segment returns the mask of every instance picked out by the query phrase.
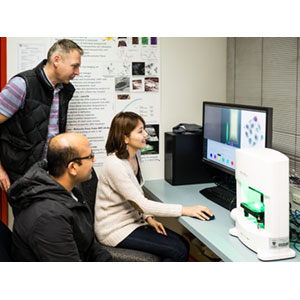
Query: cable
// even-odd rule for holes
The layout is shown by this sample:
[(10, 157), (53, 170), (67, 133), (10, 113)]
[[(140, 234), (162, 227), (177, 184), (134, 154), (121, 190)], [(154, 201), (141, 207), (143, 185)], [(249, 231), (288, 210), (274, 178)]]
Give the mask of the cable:
[(296, 218), (300, 220), (300, 210), (296, 209), (294, 213)]
[[(299, 252), (300, 252), (300, 248), (296, 245), (300, 244), (300, 232), (298, 231), (290, 225), (290, 243), (292, 243), (294, 248)], [(294, 214), (292, 211), (291, 204), (289, 205), (290, 217), (290, 224), (294, 225), (297, 229), (298, 228), (300, 227), (300, 224), (298, 220), (300, 220), (300, 212), (297, 208), (294, 212)]]
[(298, 243), (300, 243), (300, 238), (297, 238), (299, 239), (295, 241), (294, 244), (294, 248), (299, 252), (300, 252), (300, 248), (299, 248), (295, 245)]
[(293, 176), (292, 174), (289, 178), (289, 182), (292, 184), (294, 184), (299, 185), (300, 183), (300, 178), (297, 176)]

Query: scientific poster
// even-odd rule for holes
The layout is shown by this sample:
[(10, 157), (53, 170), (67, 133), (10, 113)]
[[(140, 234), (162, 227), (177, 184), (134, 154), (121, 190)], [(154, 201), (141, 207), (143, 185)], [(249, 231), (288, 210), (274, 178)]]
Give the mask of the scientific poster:
[(44, 43), (18, 43), (17, 46), (17, 73), (31, 69), (37, 66), (45, 57), (46, 48)]
[(106, 157), (105, 145), (111, 121), (115, 114), (121, 111), (132, 111), (138, 113), (145, 119), (148, 135), (146, 148), (142, 150), (142, 161), (149, 160), (159, 160), (159, 135), (160, 113), (160, 56), (159, 39), (155, 37), (103, 37), (95, 38), (85, 37), (71, 38), (85, 51), (81, 63), (80, 74), (73, 81), (76, 91), (69, 106), (68, 122), (67, 126), (69, 131), (76, 131), (85, 134), (89, 139), (96, 157), (95, 168), (97, 172)]

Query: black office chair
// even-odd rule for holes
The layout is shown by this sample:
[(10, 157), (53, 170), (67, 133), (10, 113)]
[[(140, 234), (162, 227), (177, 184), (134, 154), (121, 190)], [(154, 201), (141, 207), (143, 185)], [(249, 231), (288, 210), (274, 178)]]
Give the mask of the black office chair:
[(11, 236), (12, 234), (9, 228), (0, 220), (0, 262), (10, 262), (12, 261), (11, 256), (11, 243), (12, 239)]
[[(131, 249), (119, 248), (111, 247), (104, 245), (103, 246), (111, 255), (114, 262), (157, 262), (163, 260), (159, 256), (145, 252)], [(98, 180), (96, 173), (93, 168), (92, 176), (91, 180), (84, 182), (80, 183), (77, 187), (83, 194), (88, 204), (92, 211), (94, 216), (94, 210), (96, 193)]]

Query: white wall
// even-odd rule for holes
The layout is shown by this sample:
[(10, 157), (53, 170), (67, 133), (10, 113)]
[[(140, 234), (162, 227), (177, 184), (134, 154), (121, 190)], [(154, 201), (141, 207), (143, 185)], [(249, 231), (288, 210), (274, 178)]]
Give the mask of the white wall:
[(164, 178), (164, 132), (171, 131), (173, 127), (180, 123), (194, 123), (202, 125), (202, 101), (211, 101), (226, 102), (226, 58), (227, 38), (161, 38), (161, 115), (160, 138), (160, 148), (161, 158), (160, 162), (146, 162), (142, 164), (145, 179), (160, 179)]
[[(226, 38), (161, 38), (161, 101), (160, 151), (160, 161), (143, 163), (144, 176), (146, 180), (153, 179), (160, 179), (164, 178), (164, 132), (168, 131), (172, 131), (172, 127), (180, 123), (191, 123), (202, 124), (202, 101), (226, 101), (226, 53), (227, 43)], [(16, 74), (17, 62), (16, 42), (41, 42), (48, 43), (48, 38), (7, 38), (8, 50), (7, 58), (8, 62), (8, 79)], [(9, 226), (12, 227), (12, 215), (10, 212), (9, 221)]]

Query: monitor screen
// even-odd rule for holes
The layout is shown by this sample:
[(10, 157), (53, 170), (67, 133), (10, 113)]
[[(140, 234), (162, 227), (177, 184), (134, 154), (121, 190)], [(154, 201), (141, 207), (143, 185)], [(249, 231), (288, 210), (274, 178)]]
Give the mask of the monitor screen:
[(260, 148), (265, 147), (272, 148), (272, 108), (224, 103), (210, 102), (203, 102), (203, 161), (234, 176), (235, 174), (235, 149), (242, 148), (256, 147)]

